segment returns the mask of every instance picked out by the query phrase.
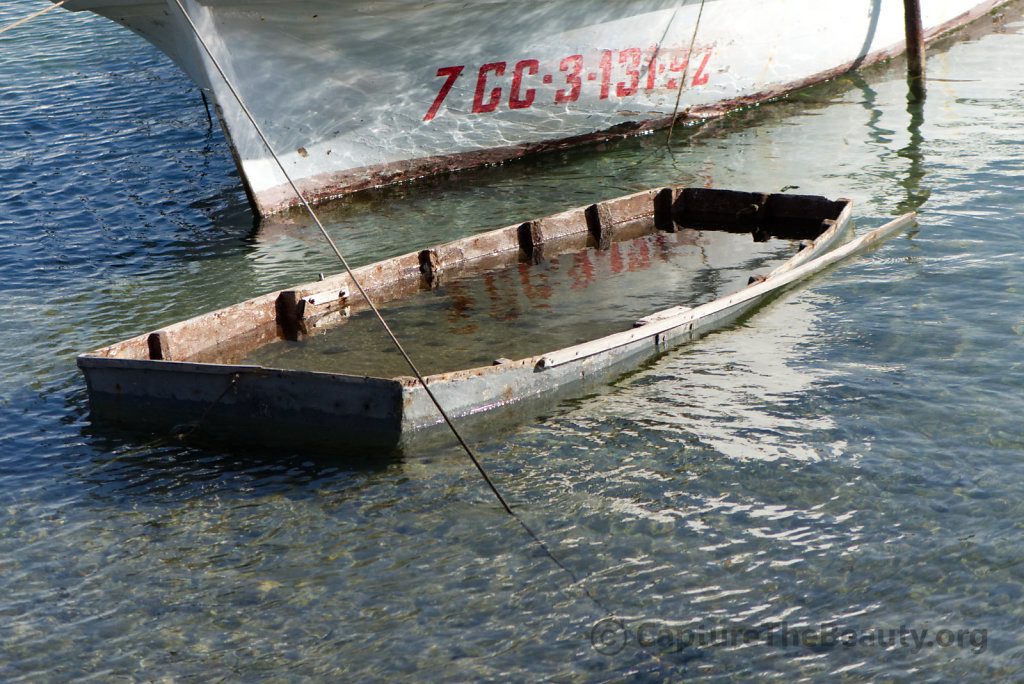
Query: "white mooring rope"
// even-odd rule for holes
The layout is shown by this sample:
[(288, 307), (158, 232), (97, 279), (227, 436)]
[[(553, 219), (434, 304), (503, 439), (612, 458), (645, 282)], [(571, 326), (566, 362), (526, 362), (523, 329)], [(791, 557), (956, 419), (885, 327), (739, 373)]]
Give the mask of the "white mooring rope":
[(69, 0), (61, 0), (44, 9), (36, 12), (12, 23), (0, 29), (0, 35), (14, 28), (40, 16), (53, 9), (63, 5)]
[(427, 384), (424, 378), (358, 280), (344, 257), (331, 238), (317, 215), (290, 176), (254, 117), (228, 78), (180, 0), (174, 0), (208, 57), (277, 164), (293, 190), (344, 267), (347, 273), (406, 362), (469, 458), (508, 515), (515, 519), (546, 555), (578, 585), (590, 600), (610, 617), (615, 617), (615, 613), (604, 605), (577, 576), (573, 571), (560, 560), (520, 516), (513, 511), (493, 482), (472, 450), (463, 438)]

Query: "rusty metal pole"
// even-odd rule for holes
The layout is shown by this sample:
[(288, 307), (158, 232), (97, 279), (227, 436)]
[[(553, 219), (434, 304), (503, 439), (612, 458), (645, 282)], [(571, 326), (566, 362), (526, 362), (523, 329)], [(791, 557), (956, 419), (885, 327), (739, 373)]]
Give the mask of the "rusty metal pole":
[(908, 81), (912, 97), (923, 99), (924, 93), (925, 49), (920, 4), (919, 0), (904, 0), (905, 18), (906, 51), (908, 64)]

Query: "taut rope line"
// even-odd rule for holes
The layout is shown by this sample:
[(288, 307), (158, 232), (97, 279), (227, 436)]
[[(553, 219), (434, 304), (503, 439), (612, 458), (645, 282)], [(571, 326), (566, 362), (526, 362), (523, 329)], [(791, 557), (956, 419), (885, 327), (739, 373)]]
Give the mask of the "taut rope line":
[(670, 143), (674, 129), (678, 112), (682, 92), (689, 77), (689, 69), (693, 54), (693, 50), (698, 32), (701, 19), (705, 3), (705, 0), (701, 0), (697, 18), (686, 57), (686, 65), (680, 80), (679, 88), (677, 90), (676, 98), (668, 134), (666, 140), (666, 144)]
[(515, 515), (449, 417), (427, 384), (423, 376), (391, 329), (375, 304), (366, 292), (345, 258), (304, 196), (290, 176), (261, 127), (229, 79), (180, 0), (174, 0), (176, 4), (220, 76), (236, 100), (305, 209), (313, 219), (322, 235), (343, 266), (346, 272), (401, 355), (450, 429), (481, 475), (508, 514)]
[(317, 215), (289, 175), (261, 128), (235, 88), (231, 83), (180, 0), (174, 0), (214, 66), (272, 156), (291, 187), (344, 267), (347, 273), (406, 362), (469, 458), (508, 515), (514, 518), (552, 561), (572, 578), (574, 584), (580, 585), (587, 596), (608, 615), (614, 617), (615, 613), (606, 607), (579, 579), (573, 571), (559, 560), (540, 537), (514, 512), (496, 487), (470, 447), (465, 441), (427, 384), (424, 378), (354, 274), (348, 263), (328, 233)]
[(61, 0), (44, 9), (36, 12), (12, 23), (0, 29), (0, 35), (43, 14), (55, 8), (60, 7), (65, 4), (68, 0)]
[[(289, 175), (261, 128), (235, 88), (231, 83), (180, 0), (174, 0), (176, 4), (224, 82), (233, 95), (304, 207), (316, 224), (319, 230), (343, 266), (345, 270), (391, 340), (406, 362), (469, 458), (508, 515), (512, 516), (555, 564), (570, 576), (575, 584), (579, 585), (580, 581), (574, 572), (561, 562), (529, 526), (514, 512), (501, 494), (472, 450), (463, 438), (427, 384), (424, 378), (354, 274), (348, 263), (328, 233), (317, 215)], [(615, 616), (585, 585), (580, 585), (589, 598), (610, 616)]]

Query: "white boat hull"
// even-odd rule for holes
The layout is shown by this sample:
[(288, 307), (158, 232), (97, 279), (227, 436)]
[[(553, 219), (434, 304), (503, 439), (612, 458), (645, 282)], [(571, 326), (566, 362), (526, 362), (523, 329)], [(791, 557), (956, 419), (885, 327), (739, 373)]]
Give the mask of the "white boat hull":
[[(183, 0), (183, 5), (299, 188), (312, 200), (443, 171), (500, 161), (544, 149), (666, 126), (676, 116), (699, 119), (764, 100), (901, 52), (904, 46), (903, 3), (898, 0), (626, 0), (584, 3), (567, 0), (487, 0), (427, 2), (420, 0), (300, 0), (284, 3), (263, 0)], [(98, 12), (138, 32), (164, 52), (214, 98), (254, 210), (264, 215), (298, 203), (297, 197), (182, 16), (175, 0), (70, 0), (65, 8)], [(929, 37), (971, 21), (1006, 0), (923, 0), (921, 12)]]

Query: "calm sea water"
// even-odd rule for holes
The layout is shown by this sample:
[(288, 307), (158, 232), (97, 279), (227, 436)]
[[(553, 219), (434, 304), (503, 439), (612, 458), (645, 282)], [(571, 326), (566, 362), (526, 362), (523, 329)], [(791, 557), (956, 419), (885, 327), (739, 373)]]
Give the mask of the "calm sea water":
[[(0, 38), (0, 312), (0, 679), (8, 681), (496, 679), (578, 681), (642, 679), (775, 680), (1007, 681), (1024, 679), (1024, 441), (1020, 417), (1024, 412), (1024, 72), (1024, 13), (1019, 3), (980, 30), (931, 51), (927, 103), (908, 106), (901, 64), (879, 67), (666, 139), (663, 133), (367, 194), (332, 205), (324, 213), (340, 245), (357, 264), (649, 186), (677, 183), (851, 197), (861, 231), (908, 209), (921, 209), (920, 227), (769, 304), (742, 324), (675, 351), (606, 389), (475, 445), (508, 500), (583, 584), (575, 585), (500, 508), (456, 448), (429, 448), (400, 453), (351, 454), (342, 443), (330, 456), (203, 448), (166, 437), (116, 432), (91, 424), (76, 353), (337, 268), (305, 218), (295, 213), (254, 229), (224, 141), (191, 83), (145, 43), (106, 21), (57, 10)], [(31, 10), (25, 3), (0, 0), (0, 26)]]

